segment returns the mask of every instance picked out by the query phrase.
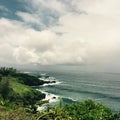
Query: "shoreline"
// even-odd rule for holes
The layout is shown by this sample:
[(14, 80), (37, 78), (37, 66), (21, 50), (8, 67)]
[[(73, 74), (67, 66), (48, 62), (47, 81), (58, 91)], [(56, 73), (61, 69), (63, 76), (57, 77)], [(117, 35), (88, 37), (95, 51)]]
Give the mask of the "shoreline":
[[(48, 101), (48, 103), (46, 103), (40, 106), (38, 106), (37, 111), (41, 111), (42, 109), (42, 111), (46, 110), (48, 105), (52, 106), (57, 105), (61, 102), (60, 101), (61, 98), (63, 103), (68, 103), (69, 104), (77, 102), (78, 101), (74, 99), (69, 97), (65, 97), (57, 95), (55, 95), (55, 94), (40, 90), (41, 89), (36, 89), (39, 91), (44, 94), (45, 94), (45, 98), (41, 100), (44, 101)], [(45, 87), (43, 86), (48, 86), (51, 85), (49, 86), (56, 85), (57, 85), (61, 83), (62, 82), (60, 82), (56, 81), (58, 82), (51, 84), (46, 84), (41, 86)]]
[[(38, 106), (37, 111), (46, 109), (46, 108), (48, 104), (51, 105), (56, 103), (60, 101), (59, 100), (60, 96), (54, 94), (44, 91), (43, 91), (39, 88), (37, 88), (37, 90), (44, 94), (45, 94), (45, 98), (41, 100), (44, 101), (48, 101), (48, 103), (46, 103), (40, 106)], [(44, 76), (42, 78), (42, 76), (39, 78), (38, 79), (44, 82), (44, 84), (39, 86), (40, 87), (50, 86), (57, 85), (58, 85), (62, 83), (58, 81), (58, 79), (57, 81), (55, 77), (46, 76), (48, 77)], [(44, 75), (46, 75), (45, 73)]]
[[(41, 77), (38, 78), (39, 80), (44, 82), (44, 84), (39, 86), (41, 87), (42, 85), (42, 87), (49, 86), (58, 85), (62, 83), (55, 78), (56, 77), (52, 77), (48, 76), (45, 72), (44, 74), (41, 74)], [(53, 94), (45, 91), (43, 91), (38, 88), (39, 91), (46, 95), (46, 96), (44, 100), (51, 100), (53, 97), (53, 99), (58, 98), (58, 95)], [(44, 76), (42, 76), (42, 75), (43, 75)]]

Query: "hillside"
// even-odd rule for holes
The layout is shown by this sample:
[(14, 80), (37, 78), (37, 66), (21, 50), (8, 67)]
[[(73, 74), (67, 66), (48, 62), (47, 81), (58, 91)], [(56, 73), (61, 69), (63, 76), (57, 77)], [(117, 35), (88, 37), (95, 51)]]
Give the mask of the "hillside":
[(34, 89), (29, 85), (30, 83), (34, 85), (36, 84), (37, 85), (41, 84), (41, 81), (37, 78), (36, 77), (21, 73), (15, 72), (17, 71), (11, 68), (7, 69), (8, 68), (1, 68), (0, 71), (0, 96), (1, 100), (6, 101), (4, 100), (9, 100), (9, 101), (14, 103), (17, 104), (25, 105), (34, 104), (39, 100), (43, 99), (44, 97), (45, 99), (45, 94), (43, 94), (35, 89)]

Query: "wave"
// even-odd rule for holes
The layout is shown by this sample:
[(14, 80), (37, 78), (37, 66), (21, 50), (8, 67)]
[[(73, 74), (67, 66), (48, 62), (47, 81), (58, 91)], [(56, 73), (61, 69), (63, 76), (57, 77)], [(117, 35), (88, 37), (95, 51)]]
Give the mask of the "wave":
[(40, 91), (46, 95), (45, 97), (46, 98), (41, 101), (48, 100), (50, 102), (42, 105), (43, 106), (38, 106), (37, 111), (44, 110), (46, 110), (48, 105), (50, 105), (52, 103), (57, 103), (59, 100), (59, 96), (54, 94), (49, 93), (44, 91), (42, 91), (38, 89)]
[[(58, 102), (60, 97), (57, 95), (44, 91), (43, 91), (39, 89), (38, 90), (46, 95), (44, 99), (43, 98), (43, 102), (44, 100), (48, 100), (50, 102), (46, 104), (42, 104), (44, 105), (38, 107), (37, 109), (38, 111), (41, 110), (45, 110), (46, 109), (48, 104), (50, 105), (52, 103), (57, 103)], [(41, 85), (44, 87), (45, 86), (51, 86), (60, 84), (62, 82), (59, 82), (59, 81), (54, 78), (56, 77), (46, 77), (48, 78), (43, 77), (38, 79), (41, 79), (39, 80), (48, 81), (52, 81), (50, 82), (55, 81), (55, 83), (50, 83)], [(46, 75), (46, 74), (45, 73), (45, 75)]]
[(47, 95), (46, 96), (45, 99), (42, 100), (48, 100), (50, 102), (48, 103), (57, 102), (59, 100), (59, 96), (54, 94), (49, 93), (44, 91), (41, 92)]
[[(47, 82), (51, 82), (51, 83), (46, 83), (41, 86), (52, 86), (52, 85), (58, 85), (58, 84), (61, 84), (61, 82), (58, 81), (55, 77), (50, 77), (50, 76), (47, 76), (47, 77), (46, 76), (40, 77), (39, 79)], [(45, 75), (46, 75), (46, 72)], [(55, 82), (54, 81), (55, 81)], [(52, 83), (53, 82), (53, 83)]]
[[(46, 95), (45, 97), (46, 98), (42, 100), (48, 100), (50, 102), (48, 103), (57, 102), (59, 98), (59, 96), (45, 91), (43, 91), (39, 89), (36, 90), (38, 90)], [(51, 86), (60, 84), (62, 82), (57, 81), (54, 83), (50, 83), (42, 85), (43, 87), (46, 86)], [(45, 80), (47, 79), (43, 79), (46, 81), (49, 81), (49, 79)], [(54, 77), (49, 77), (52, 78), (53, 78)], [(54, 80), (55, 80), (56, 79), (54, 79)], [(52, 80), (53, 80), (53, 79), (52, 79)]]
[(41, 77), (38, 79), (45, 81), (56, 81), (58, 80), (54, 77), (46, 76), (45, 77)]
[(62, 83), (58, 81), (54, 82), (56, 83), (50, 83), (46, 84), (48, 83), (41, 85), (44, 86), (49, 86), (58, 85)]
[(108, 94), (97, 92), (93, 91), (95, 92), (91, 91), (86, 91), (88, 90), (84, 91), (86, 90), (76, 89), (71, 88), (73, 89), (69, 88), (71, 87), (67, 87), (59, 86), (61, 87), (54, 86), (54, 88), (56, 88), (61, 91), (62, 90), (63, 91), (67, 91), (72, 93), (70, 94), (74, 93), (83, 94), (89, 94), (90, 96), (93, 95), (97, 97), (97, 98), (101, 97), (99, 98), (106, 98), (111, 99), (116, 101), (120, 101), (120, 97), (119, 96), (115, 96), (110, 94)]

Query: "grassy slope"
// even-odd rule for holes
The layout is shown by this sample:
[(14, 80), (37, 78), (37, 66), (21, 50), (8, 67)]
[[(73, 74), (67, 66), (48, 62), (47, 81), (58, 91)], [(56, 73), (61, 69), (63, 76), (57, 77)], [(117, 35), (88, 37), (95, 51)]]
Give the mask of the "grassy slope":
[[(4, 92), (0, 93), (2, 96), (5, 95), (6, 95), (5, 99), (3, 96), (4, 99), (3, 102), (7, 100), (8, 100), (13, 103), (26, 106), (27, 105), (32, 105), (36, 103), (38, 101), (44, 98), (45, 96), (45, 95), (30, 86), (26, 85), (19, 80), (19, 79), (15, 77), (5, 76), (7, 77), (2, 77), (2, 82), (1, 82), (2, 84), (0, 86), (5, 86), (5, 85), (7, 86), (3, 89), (4, 88), (0, 88), (4, 90), (2, 91)], [(8, 89), (7, 92), (8, 90), (7, 94), (3, 91), (7, 89)], [(10, 82), (9, 83), (9, 84), (6, 85), (6, 81)], [(9, 85), (9, 90), (8, 88)], [(1, 97), (0, 99), (2, 99)]]
[(17, 78), (12, 77), (8, 79), (10, 79), (10, 86), (13, 90), (14, 92), (19, 94), (21, 97), (24, 93), (29, 92), (34, 89), (32, 89), (32, 88), (26, 85), (22, 84), (18, 82)]
[[(29, 120), (35, 120), (36, 116), (36, 114), (32, 114), (31, 112), (26, 112), (26, 106), (22, 107), (23, 106), (17, 106), (13, 104), (15, 103), (9, 102), (9, 98), (6, 100), (2, 100), (4, 99), (0, 98), (0, 120), (22, 120), (20, 119)], [(20, 83), (20, 80), (18, 78), (14, 77), (6, 76), (7, 77), (2, 77), (2, 79), (3, 81), (8, 80), (9, 80), (9, 86), (12, 90), (14, 93), (15, 94), (19, 95), (20, 99), (23, 100), (24, 103), (26, 103), (26, 101), (29, 101), (29, 105), (28, 103), (29, 106), (32, 100), (33, 102), (35, 98), (36, 99), (38, 99), (35, 102), (42, 96), (41, 92), (38, 91), (31, 87), (24, 84)], [(29, 99), (27, 99), (25, 95), (28, 95), (29, 97)], [(12, 101), (15, 102), (19, 99), (17, 97), (16, 101)], [(32, 110), (31, 108), (30, 111)], [(31, 101), (30, 100), (31, 98)]]

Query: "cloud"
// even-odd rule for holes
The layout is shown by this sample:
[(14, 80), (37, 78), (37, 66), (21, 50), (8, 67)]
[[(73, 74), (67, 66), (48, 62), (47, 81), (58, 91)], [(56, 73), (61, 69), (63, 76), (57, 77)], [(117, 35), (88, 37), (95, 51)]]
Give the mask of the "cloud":
[[(118, 6), (120, 2), (117, 0), (116, 1), (112, 0), (91, 0), (91, 2), (88, 0), (71, 0), (68, 5), (68, 0), (63, 1), (55, 0), (50, 1), (48, 0), (42, 1), (44, 0), (39, 0), (33, 1), (33, 0), (27, 4), (26, 8), (30, 10), (28, 13), (19, 11), (15, 14), (22, 19), (21, 23), (20, 21), (11, 20), (3, 18), (0, 19), (0, 35), (0, 50), (5, 49), (5, 51), (0, 51), (0, 60), (2, 64), (4, 60), (6, 63), (21, 64), (35, 64), (35, 63), (44, 65), (63, 64), (89, 64), (108, 63), (109, 61), (112, 63), (117, 63), (120, 59), (119, 55), (120, 51), (119, 45), (120, 43), (120, 33), (119, 35), (120, 27), (120, 16), (119, 18), (120, 10)], [(33, 25), (36, 24), (42, 29), (38, 30), (34, 29), (31, 25)], [(48, 19), (44, 21), (47, 17)]]
[[(26, 6), (25, 7), (28, 12), (29, 13), (25, 12), (18, 11), (17, 10), (16, 15), (19, 17), (26, 23), (32, 25), (30, 26), (36, 25), (39, 30), (43, 29), (47, 29), (47, 27), (57, 24), (57, 23), (59, 16), (60, 16), (66, 13), (67, 12), (66, 7), (66, 5), (61, 2), (57, 0), (51, 0), (53, 1), (46, 0), (42, 1), (44, 0), (35, 0), (37, 1), (33, 0), (29, 1), (30, 0), (23, 0), (25, 1), (20, 1), (24, 4), (26, 4)], [(39, 25), (39, 29), (38, 27)]]
[(33, 15), (29, 13), (25, 12), (19, 12), (21, 11), (17, 12), (16, 11), (16, 15), (20, 17), (24, 22), (29, 23), (40, 24), (41, 26), (41, 22), (39, 18), (33, 14)]
[(10, 54), (14, 52), (14, 51), (13, 47), (6, 43), (7, 44), (1, 44), (0, 47), (0, 62), (8, 63), (12, 63), (13, 60), (14, 62), (14, 57)]
[(17, 63), (22, 64), (35, 63), (37, 63), (39, 59), (39, 56), (33, 51), (35, 50), (30, 50), (26, 48), (22, 47), (19, 47), (15, 48), (15, 49), (13, 53), (13, 57), (14, 56), (17, 62)]
[[(61, 39), (58, 35), (53, 32), (49, 30), (37, 31), (33, 29), (24, 27), (22, 24), (15, 21), (14, 22), (9, 20), (3, 19), (1, 19), (0, 22), (0, 27), (1, 27), (5, 28), (0, 31), (1, 35), (0, 41), (1, 43), (0, 47), (1, 46), (5, 46), (0, 49), (2, 49), (6, 46), (10, 46), (5, 51), (5, 53), (3, 50), (0, 57), (5, 59), (8, 60), (7, 63), (10, 59), (13, 63), (24, 64), (34, 63), (45, 64), (59, 64), (70, 63), (74, 63), (74, 61), (82, 61), (81, 57), (77, 55), (78, 53), (77, 48), (79, 47), (81, 47), (77, 45), (82, 43), (79, 41), (73, 42), (75, 41), (70, 41), (70, 42), (66, 40), (65, 41), (61, 40)], [(75, 44), (74, 47), (74, 49), (70, 49), (73, 47), (73, 43)], [(82, 51), (79, 51), (79, 53), (83, 54)], [(84, 49), (83, 47), (81, 50)], [(8, 53), (9, 55), (5, 54)], [(76, 51), (76, 55), (75, 53)], [(77, 56), (77, 60), (76, 58)]]
[[(62, 14), (66, 12), (66, 4), (65, 4), (58, 0), (51, 0), (53, 1), (45, 0), (38, 0), (34, 1), (36, 0), (31, 0), (31, 2), (28, 2), (28, 0), (24, 0), (27, 1), (25, 2), (31, 5), (33, 9), (37, 11), (43, 9), (41, 10), (48, 9), (51, 11), (54, 11), (59, 13)], [(41, 9), (40, 7), (41, 5)]]
[(45, 0), (30, 0), (32, 1), (26, 0), (24, 0), (22, 1), (21, 2), (27, 5), (25, 7), (28, 12), (29, 13), (25, 12), (21, 12), (21, 11), (16, 12), (16, 15), (21, 18), (24, 22), (29, 23), (40, 25), (38, 26), (43, 28), (41, 29), (45, 29), (52, 26), (60, 24), (58, 22), (59, 17), (63, 16), (64, 15), (69, 13), (70, 12), (75, 11), (74, 5), (73, 7), (67, 0), (63, 1), (64, 0), (59, 1), (61, 0), (51, 0), (53, 1)]
[[(85, 45), (84, 46), (86, 56), (85, 61), (86, 59), (88, 63), (101, 62), (108, 62), (110, 59), (117, 58), (119, 59), (118, 54), (115, 56), (116, 51), (118, 53), (119, 53), (120, 35), (119, 36), (120, 24), (120, 17), (115, 15), (119, 15), (120, 13), (119, 7), (118, 7), (120, 2), (111, 0), (109, 1), (101, 0), (103, 1), (96, 0), (92, 0), (92, 2), (88, 0), (74, 1), (74, 0), (70, 3), (74, 6), (76, 6), (76, 9), (79, 11), (84, 11), (82, 14), (76, 13), (75, 12), (69, 13), (61, 17), (60, 18), (59, 20), (60, 26), (56, 26), (50, 29), (54, 30), (52, 31), (61, 32), (59, 33), (63, 32), (64, 33), (62, 37), (62, 39), (65, 39), (70, 41), (72, 40), (77, 41), (84, 41)], [(78, 52), (80, 50), (79, 46), (78, 48)], [(112, 61), (113, 63), (116, 61)], [(114, 8), (116, 9), (111, 9)]]
[[(1, 51), (2, 53), (0, 56), (2, 58), (4, 58), (9, 61), (9, 60), (11, 60), (6, 58), (8, 57), (12, 58), (11, 61), (14, 59), (13, 63), (30, 63), (39, 62), (39, 54), (44, 51), (47, 50), (51, 49), (51, 45), (50, 44), (54, 43), (51, 40), (55, 41), (53, 40), (57, 37), (56, 36), (55, 34), (51, 32), (46, 30), (41, 32), (22, 25), (22, 24), (15, 21), (8, 20), (4, 19), (0, 19), (0, 27), (4, 29), (1, 29), (0, 32), (0, 44), (1, 50), (3, 47), (1, 46), (5, 46), (5, 51)], [(6, 49), (6, 46), (9, 46), (9, 49)], [(9, 53), (9, 56), (5, 54), (8, 53)], [(9, 52), (10, 51), (12, 52)]]
[(92, 1), (86, 0), (72, 0), (72, 2), (71, 2), (76, 8), (76, 9), (84, 11), (89, 14), (99, 15), (108, 16), (112, 16), (119, 15), (120, 13), (120, 9), (119, 4), (120, 6), (120, 1), (118, 0), (113, 1), (115, 0), (90, 0)]

